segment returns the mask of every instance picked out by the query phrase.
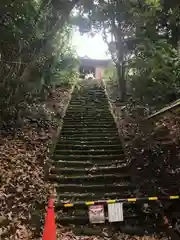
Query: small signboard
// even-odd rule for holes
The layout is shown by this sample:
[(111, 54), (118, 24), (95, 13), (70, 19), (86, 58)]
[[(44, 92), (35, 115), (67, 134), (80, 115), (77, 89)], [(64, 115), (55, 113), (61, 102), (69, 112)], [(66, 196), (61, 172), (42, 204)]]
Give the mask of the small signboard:
[(94, 206), (89, 206), (89, 219), (91, 223), (104, 223), (105, 221), (104, 206), (105, 205), (92, 205)]
[(108, 218), (109, 222), (122, 222), (124, 220), (123, 213), (123, 203), (116, 203), (112, 204), (108, 204)]

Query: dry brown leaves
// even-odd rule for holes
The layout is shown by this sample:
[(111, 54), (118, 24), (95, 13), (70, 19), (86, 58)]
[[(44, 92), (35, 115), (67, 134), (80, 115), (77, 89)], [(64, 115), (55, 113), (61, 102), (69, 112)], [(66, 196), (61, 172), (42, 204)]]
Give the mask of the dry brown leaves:
[[(28, 235), (29, 238), (29, 233), (24, 224), (31, 220), (31, 211), (33, 211), (33, 207), (36, 202), (40, 203), (45, 201), (47, 196), (47, 186), (44, 181), (44, 163), (47, 158), (48, 142), (49, 144), (50, 137), (48, 133), (42, 130), (38, 133), (36, 129), (35, 129), (30, 126), (26, 127), (22, 131), (24, 139), (20, 141), (17, 136), (17, 138), (11, 139), (10, 137), (5, 139), (1, 139), (0, 153), (1, 163), (1, 167), (0, 171), (1, 179), (0, 198), (1, 204), (1, 211), (0, 215), (5, 217), (6, 224), (1, 224), (6, 228), (1, 230), (4, 237), (7, 233), (7, 239), (25, 239), (20, 236)], [(12, 236), (8, 236), (11, 232), (16, 235)]]
[[(5, 138), (0, 138), (0, 207), (0, 239), (9, 240), (28, 240), (33, 239), (39, 240), (42, 238), (38, 234), (41, 232), (43, 225), (41, 220), (44, 219), (45, 207), (47, 203), (48, 194), (53, 192), (53, 185), (47, 184), (44, 178), (44, 166), (48, 158), (49, 146), (56, 132), (56, 129), (52, 128), (51, 123), (47, 129), (37, 127), (36, 124), (27, 123), (23, 128), (19, 134), (14, 137), (10, 136)], [(61, 115), (68, 101), (70, 94), (69, 90), (59, 89), (55, 92), (52, 92), (51, 96), (48, 100), (47, 106), (56, 113)], [(57, 230), (57, 240), (99, 240), (103, 237), (80, 237), (76, 236), (70, 231), (58, 225)], [(120, 234), (120, 239), (129, 240), (135, 239), (140, 240), (140, 238), (131, 237)], [(155, 240), (155, 238), (141, 238), (141, 240)], [(34, 234), (38, 231), (37, 236)]]
[(150, 121), (142, 121), (143, 117), (147, 111), (139, 108), (138, 105), (127, 105), (123, 107), (115, 103), (112, 103), (112, 109), (116, 118), (119, 131), (125, 141), (124, 142), (125, 149), (128, 157), (136, 166), (136, 173), (139, 184), (139, 186), (144, 194), (153, 194), (154, 190), (160, 194), (167, 194), (179, 192), (180, 183), (179, 178), (180, 166), (179, 162), (180, 158), (180, 149), (179, 145), (180, 141), (180, 116), (178, 112), (173, 112), (167, 111), (164, 115), (160, 115), (160, 117), (156, 117)]
[[(103, 229), (102, 227), (102, 231), (104, 236), (78, 236), (74, 235), (72, 231), (62, 227), (63, 226), (58, 226), (57, 233), (57, 240), (111, 240), (109, 239), (118, 240), (168, 240), (165, 238), (159, 238), (155, 236), (145, 236), (141, 237), (137, 236), (132, 236), (118, 232), (112, 235), (111, 233), (109, 236), (108, 232), (105, 231), (108, 229)], [(104, 231), (106, 232), (103, 232)]]
[[(27, 240), (25, 239), (34, 239), (33, 232), (37, 228), (39, 232), (42, 226), (41, 218), (38, 214), (42, 211), (44, 212), (44, 206), (47, 202), (48, 193), (51, 186), (45, 182), (44, 175), (44, 166), (48, 158), (49, 146), (57, 129), (51, 128), (51, 124), (49, 124), (49, 128), (43, 129), (35, 124), (27, 123), (15, 137), (10, 136), (0, 139), (0, 207), (0, 238), (12, 240), (19, 239)], [(58, 107), (57, 112), (62, 112), (66, 106), (71, 92), (58, 89), (58, 97), (51, 99), (51, 103), (55, 104), (64, 103)], [(36, 220), (32, 215), (36, 214)], [(36, 221), (39, 221), (39, 226), (37, 225)]]

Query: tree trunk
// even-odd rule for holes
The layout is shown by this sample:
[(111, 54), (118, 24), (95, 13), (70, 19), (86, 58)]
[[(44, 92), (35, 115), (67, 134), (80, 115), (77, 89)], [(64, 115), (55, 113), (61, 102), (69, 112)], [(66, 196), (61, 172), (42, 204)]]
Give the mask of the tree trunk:
[(180, 60), (180, 39), (178, 42), (178, 56)]
[(125, 68), (123, 63), (117, 63), (116, 66), (117, 70), (118, 84), (120, 96), (120, 99), (122, 102), (125, 101), (126, 97), (126, 88), (125, 73)]
[(126, 95), (126, 85), (125, 74), (124, 57), (124, 48), (122, 44), (122, 42), (119, 37), (118, 41), (119, 39), (118, 47), (117, 52), (118, 50), (118, 58), (117, 69), (118, 79), (120, 91), (120, 99), (122, 102), (125, 101)]

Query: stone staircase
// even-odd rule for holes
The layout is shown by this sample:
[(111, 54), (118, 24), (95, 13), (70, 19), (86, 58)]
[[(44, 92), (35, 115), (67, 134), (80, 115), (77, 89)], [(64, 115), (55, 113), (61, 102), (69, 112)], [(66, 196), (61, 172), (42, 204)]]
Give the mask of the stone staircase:
[(56, 207), (57, 213), (57, 219), (60, 223), (67, 224), (80, 222), (84, 224), (88, 222), (88, 215), (87, 206), (75, 208), (68, 208), (62, 211), (59, 203), (64, 202), (101, 200), (104, 199), (111, 199), (131, 197), (134, 187), (131, 180), (130, 167), (127, 163), (116, 125), (113, 117), (110, 111), (108, 102), (103, 87), (97, 84), (82, 82), (80, 87), (76, 87), (74, 91), (64, 119), (63, 127), (52, 158), (52, 166), (49, 173), (49, 180), (57, 184), (58, 203)]

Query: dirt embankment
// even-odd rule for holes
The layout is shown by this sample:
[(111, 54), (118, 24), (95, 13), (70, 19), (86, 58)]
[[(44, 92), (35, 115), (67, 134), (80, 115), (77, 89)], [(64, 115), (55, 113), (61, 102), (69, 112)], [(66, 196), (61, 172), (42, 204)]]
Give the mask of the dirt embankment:
[(116, 101), (117, 97), (117, 93), (108, 85), (106, 89), (108, 93), (114, 115), (120, 132), (123, 137), (124, 144), (127, 155), (132, 164), (138, 188), (141, 195), (153, 195), (157, 194), (161, 195), (178, 194), (180, 186), (180, 179), (179, 177), (180, 167), (180, 115), (166, 114), (159, 118), (148, 120), (144, 120), (148, 113), (148, 109), (139, 105), (134, 101), (129, 101), (125, 104), (121, 105), (120, 101)]
[(45, 165), (49, 158), (52, 145), (57, 135), (57, 131), (62, 123), (62, 117), (69, 101), (71, 94), (71, 90), (59, 88), (51, 94), (46, 102), (42, 104), (34, 105), (29, 107), (30, 113), (27, 118), (24, 119), (24, 123), (22, 128), (16, 131), (14, 135), (5, 136), (1, 134), (0, 139), (0, 204), (0, 239), (6, 239), (10, 240), (21, 239), (36, 239), (41, 231), (43, 226), (45, 205), (47, 204), (47, 199), (49, 192), (53, 187), (46, 183), (44, 176)]

